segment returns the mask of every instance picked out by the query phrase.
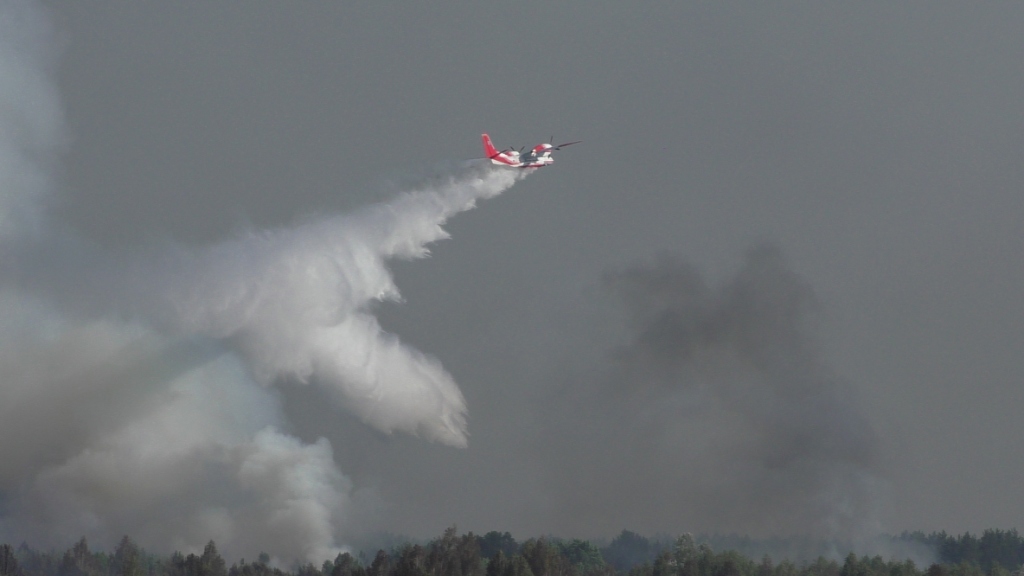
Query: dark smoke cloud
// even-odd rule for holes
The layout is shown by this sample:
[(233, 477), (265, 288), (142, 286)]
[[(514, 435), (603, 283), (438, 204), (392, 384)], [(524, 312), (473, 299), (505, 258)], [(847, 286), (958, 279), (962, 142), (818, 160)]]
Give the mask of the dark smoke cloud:
[[(620, 507), (624, 522), (632, 515), (660, 518), (662, 525), (757, 534), (809, 534), (850, 537), (875, 533), (874, 508), (878, 488), (877, 441), (858, 405), (852, 387), (828, 370), (813, 340), (817, 304), (812, 289), (788, 267), (780, 251), (770, 245), (751, 249), (735, 277), (716, 285), (684, 261), (669, 255), (607, 274), (604, 284), (622, 302), (630, 335), (627, 342), (612, 351), (603, 372), (583, 381), (577, 376), (561, 389), (563, 413), (549, 416), (568, 446), (601, 448), (583, 455), (554, 452), (549, 472), (562, 489), (558, 498), (563, 513), (577, 517), (607, 505)], [(583, 465), (557, 465), (572, 458)], [(622, 493), (632, 493), (636, 497), (622, 503)]]

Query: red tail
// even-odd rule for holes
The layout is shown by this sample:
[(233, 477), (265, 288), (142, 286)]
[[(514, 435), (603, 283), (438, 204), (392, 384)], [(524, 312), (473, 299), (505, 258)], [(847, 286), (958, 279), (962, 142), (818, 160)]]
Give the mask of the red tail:
[(482, 140), (485, 153), (485, 156), (492, 159), (499, 154), (499, 151), (494, 147), (488, 134), (484, 133), (482, 136)]

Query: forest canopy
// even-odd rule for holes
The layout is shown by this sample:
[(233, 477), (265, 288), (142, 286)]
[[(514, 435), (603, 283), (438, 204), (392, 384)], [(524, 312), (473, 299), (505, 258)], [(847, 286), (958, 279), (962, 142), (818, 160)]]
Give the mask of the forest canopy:
[[(147, 552), (126, 535), (112, 552), (92, 551), (84, 537), (63, 553), (37, 550), (26, 544), (0, 544), (0, 576), (1024, 576), (1024, 538), (1015, 530), (986, 530), (980, 535), (913, 532), (891, 537), (892, 543), (922, 546), (933, 554), (934, 563), (919, 567), (912, 559), (849, 554), (839, 561), (834, 553), (799, 562), (787, 556), (750, 555), (756, 544), (747, 538), (682, 535), (676, 538), (650, 538), (625, 530), (607, 543), (544, 536), (519, 542), (510, 533), (493, 531), (483, 535), (459, 534), (453, 525), (439, 537), (424, 543), (407, 541), (369, 554), (365, 551), (345, 552), (319, 566), (308, 563), (283, 567), (264, 553), (253, 561), (239, 560), (229, 566), (211, 540), (200, 554), (175, 552), (167, 557)], [(777, 549), (797, 549), (793, 542), (774, 540)], [(715, 552), (711, 545), (726, 546)]]

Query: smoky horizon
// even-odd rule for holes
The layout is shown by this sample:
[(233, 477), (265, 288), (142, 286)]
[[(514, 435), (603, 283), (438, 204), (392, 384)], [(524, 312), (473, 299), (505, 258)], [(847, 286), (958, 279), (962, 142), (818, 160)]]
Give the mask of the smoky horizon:
[[(2, 0), (0, 21), (0, 539), (61, 547), (82, 538), (111, 549), (125, 533), (143, 545), (199, 550), (212, 538), (227, 555), (318, 561), (383, 532), (427, 539), (456, 524), (463, 531), (610, 539), (626, 529), (645, 535), (744, 534), (756, 539), (817, 537), (862, 543), (905, 531), (961, 533), (1018, 526), (1024, 506), (1015, 489), (1024, 468), (1016, 442), (1024, 433), (1024, 282), (1022, 61), (1017, 55), (1024, 8), (940, 3), (897, 5), (555, 4), (530, 2), (514, 6), (285, 4), (195, 5)], [(558, 161), (542, 170), (503, 168), (482, 158), (481, 133), (506, 146), (584, 142), (554, 153)]]

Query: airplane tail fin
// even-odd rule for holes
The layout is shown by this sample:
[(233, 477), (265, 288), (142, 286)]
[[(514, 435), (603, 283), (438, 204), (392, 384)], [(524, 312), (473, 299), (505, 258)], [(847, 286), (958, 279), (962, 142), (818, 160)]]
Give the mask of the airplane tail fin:
[(482, 134), (482, 139), (485, 155), (488, 158), (492, 159), (498, 155), (499, 151), (494, 147), (487, 133)]

